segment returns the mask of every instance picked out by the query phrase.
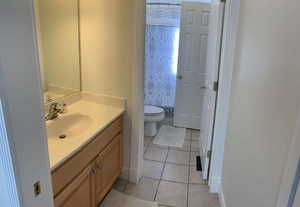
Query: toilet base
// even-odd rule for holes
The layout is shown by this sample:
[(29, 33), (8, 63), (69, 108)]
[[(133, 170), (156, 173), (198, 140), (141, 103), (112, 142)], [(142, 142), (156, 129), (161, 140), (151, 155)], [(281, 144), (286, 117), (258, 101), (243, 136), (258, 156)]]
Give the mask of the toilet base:
[(158, 130), (157, 129), (157, 122), (145, 122), (144, 127), (144, 135), (146, 136), (150, 136), (152, 137), (156, 135)]

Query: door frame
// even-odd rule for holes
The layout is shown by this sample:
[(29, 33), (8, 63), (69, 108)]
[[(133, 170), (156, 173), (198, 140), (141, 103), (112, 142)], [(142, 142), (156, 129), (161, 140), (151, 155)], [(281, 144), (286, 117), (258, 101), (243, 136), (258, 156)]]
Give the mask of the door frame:
[[(229, 102), (231, 91), (231, 84), (233, 71), (235, 52), (235, 45), (237, 37), (239, 18), (240, 0), (226, 0), (225, 7), (224, 29), (223, 31), (221, 57), (219, 83), (219, 88), (215, 122), (214, 135), (213, 139), (211, 167), (209, 177), (209, 186), (211, 192), (222, 193), (221, 182), (223, 163), (223, 159), (225, 139), (227, 131), (227, 127), (229, 107)], [(135, 38), (137, 37), (135, 45), (135, 58), (136, 56), (133, 75), (133, 86), (132, 90), (133, 104), (136, 108), (132, 112), (133, 121), (132, 125), (134, 132), (131, 144), (131, 172), (130, 181), (137, 183), (143, 175), (143, 161), (144, 133), (143, 135), (144, 127), (143, 107), (144, 103), (144, 60), (145, 56), (144, 51), (145, 47), (145, 43), (144, 39), (145, 35), (145, 18), (146, 0), (135, 0), (135, 7), (138, 17), (135, 21), (136, 32), (135, 33)], [(225, 0), (212, 0), (217, 2)]]
[[(1, 2), (0, 13), (0, 25), (4, 27), (0, 32), (0, 43), (3, 47), (0, 48), (0, 140), (1, 144), (0, 149), (0, 165), (2, 172), (0, 175), (0, 179), (5, 179), (5, 185), (1, 187), (8, 191), (5, 197), (7, 202), (5, 206), (12, 207), (53, 207), (53, 197), (46, 131), (43, 112), (44, 108), (42, 94), (41, 80), (38, 61), (33, 8), (33, 0), (5, 0)], [(41, 194), (35, 197), (33, 184), (39, 182), (41, 189)]]
[(227, 127), (229, 115), (230, 100), (231, 92), (231, 87), (234, 64), (235, 56), (235, 49), (238, 31), (239, 20), (240, 4), (240, 0), (226, 0), (225, 4), (223, 32), (223, 36), (221, 42), (221, 53), (219, 75), (219, 89), (217, 95), (217, 99), (215, 117), (214, 127), (213, 131), (212, 154), (210, 166), (209, 179), (209, 183), (210, 191), (215, 193), (219, 193), (221, 194), (220, 198), (222, 198), (222, 191), (221, 184), (223, 164), (224, 148), (225, 144), (225, 140), (227, 133)]

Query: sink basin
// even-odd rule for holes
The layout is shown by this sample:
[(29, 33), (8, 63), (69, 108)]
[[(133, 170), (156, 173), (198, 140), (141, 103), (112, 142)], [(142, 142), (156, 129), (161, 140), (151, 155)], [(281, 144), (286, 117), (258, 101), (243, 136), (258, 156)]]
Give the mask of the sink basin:
[(53, 139), (62, 139), (66, 138), (67, 139), (71, 137), (77, 136), (84, 133), (90, 129), (92, 122), (93, 124), (93, 119), (86, 115), (78, 113), (71, 113), (73, 114), (61, 115), (57, 118), (53, 120), (49, 121), (46, 122), (47, 132), (48, 138)]

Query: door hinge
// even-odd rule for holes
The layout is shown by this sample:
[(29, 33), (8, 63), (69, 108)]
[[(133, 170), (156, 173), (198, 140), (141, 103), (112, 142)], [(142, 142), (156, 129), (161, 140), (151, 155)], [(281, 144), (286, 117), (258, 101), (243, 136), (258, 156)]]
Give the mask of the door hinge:
[(218, 81), (214, 81), (213, 86), (213, 90), (216, 92), (218, 92), (219, 86), (219, 82)]
[(212, 153), (210, 149), (208, 152), (207, 150), (207, 158), (210, 159), (211, 159), (211, 155)]

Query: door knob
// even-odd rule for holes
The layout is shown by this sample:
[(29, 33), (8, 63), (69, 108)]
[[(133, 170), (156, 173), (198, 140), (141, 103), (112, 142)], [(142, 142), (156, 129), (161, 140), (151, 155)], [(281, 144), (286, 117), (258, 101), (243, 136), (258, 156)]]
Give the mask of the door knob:
[(177, 79), (180, 80), (184, 79), (183, 78), (183, 76), (181, 75), (177, 75)]
[(207, 86), (201, 86), (200, 89), (207, 89)]

